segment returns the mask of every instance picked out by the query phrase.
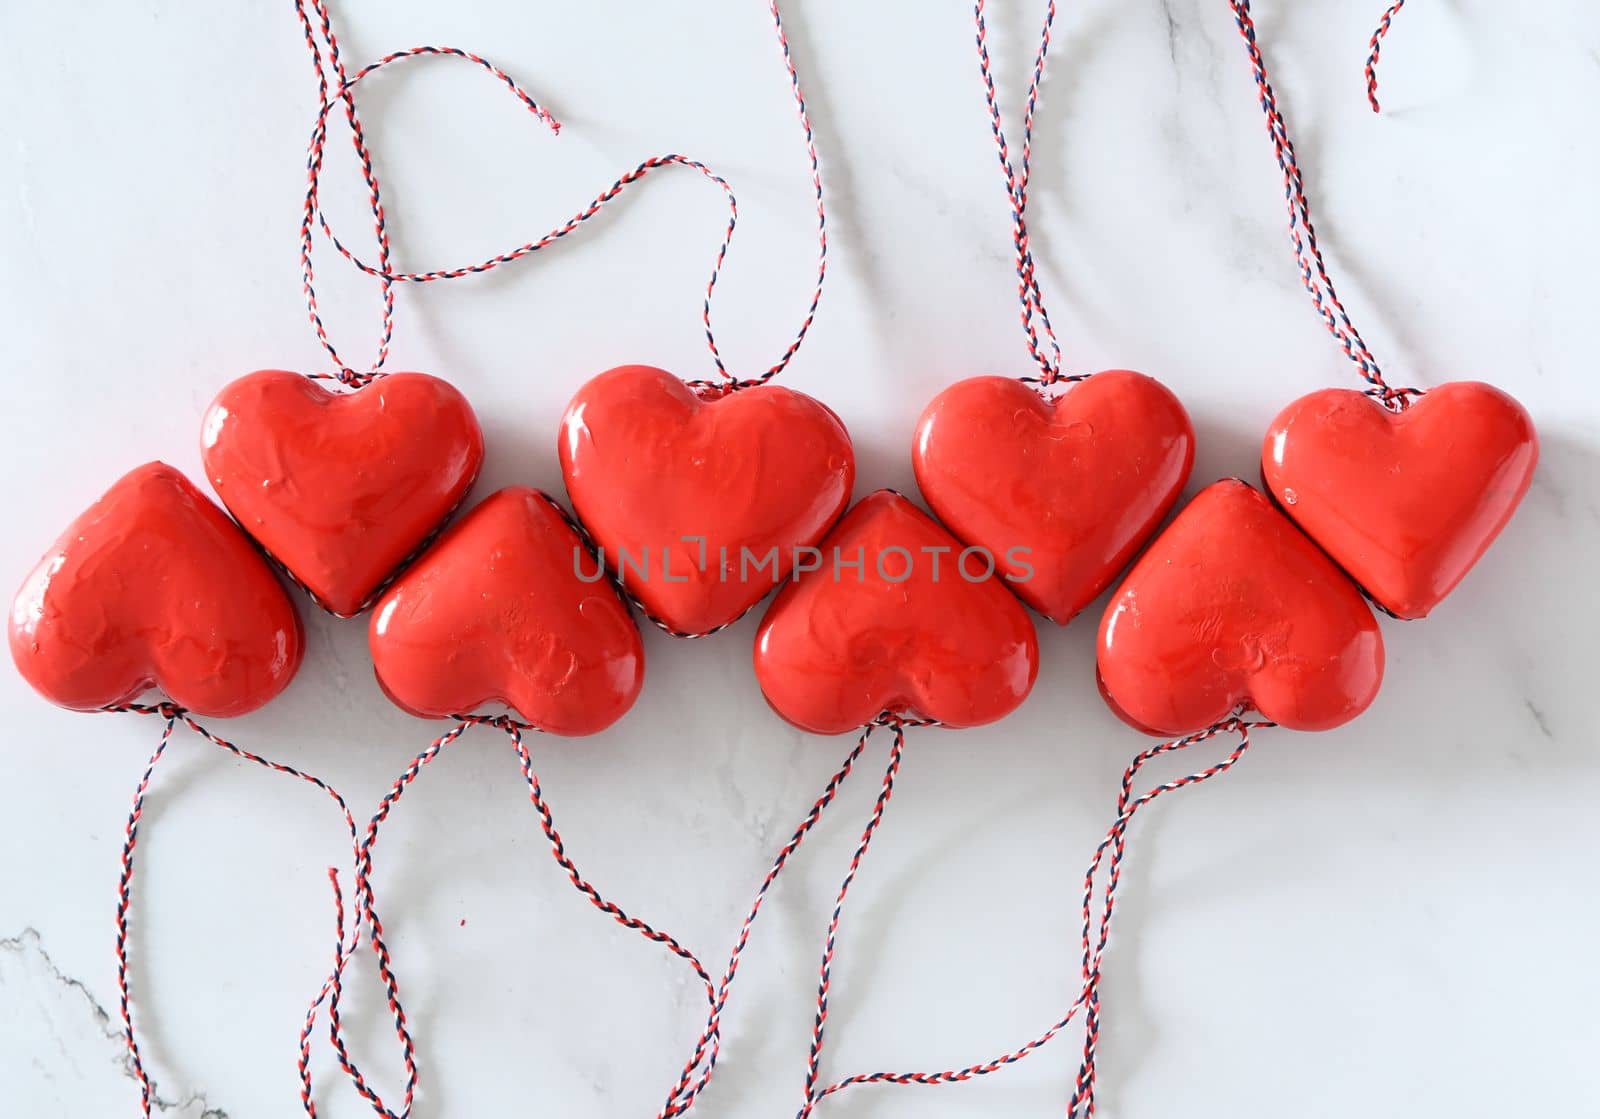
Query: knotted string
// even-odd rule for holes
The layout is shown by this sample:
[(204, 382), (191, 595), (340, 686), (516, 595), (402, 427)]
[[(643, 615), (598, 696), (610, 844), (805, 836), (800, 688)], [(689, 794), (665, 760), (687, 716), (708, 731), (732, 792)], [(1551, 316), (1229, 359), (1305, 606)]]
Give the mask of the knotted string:
[(1387, 36), (1394, 18), (1405, 5), (1406, 0), (1397, 0), (1384, 12), (1369, 44), (1369, 54), (1365, 67), (1366, 82), (1369, 105), (1374, 113), (1382, 112), (1377, 95), (1378, 85), (1376, 70), (1380, 59), (1382, 40)]
[(1355, 328), (1337, 294), (1318, 244), (1302, 173), (1260, 49), (1251, 14), (1250, 0), (1229, 0), (1251, 63), (1268, 132), (1284, 177), (1292, 245), (1303, 283), (1325, 325), (1371, 387), (1367, 393), (1392, 410), (1403, 410), (1412, 398), (1423, 394), (1421, 389), (1391, 387), (1385, 380), (1374, 356)]
[[(1080, 1011), (1093, 1007), (1098, 1022), (1098, 987), (1103, 959), (1108, 945), (1126, 846), (1126, 831), (1137, 813), (1163, 795), (1208, 781), (1232, 769), (1249, 749), (1251, 730), (1273, 725), (1233, 717), (1199, 733), (1153, 746), (1136, 757), (1125, 772), (1119, 792), (1116, 818), (1095, 850), (1084, 877), (1082, 924), (1084, 959), (1081, 990), (1060, 1019), (1028, 1042), (1003, 1054), (961, 1067), (936, 1071), (874, 1072), (851, 1075), (818, 1088), (811, 1086), (798, 1117), (808, 1119), (821, 1101), (850, 1087), (865, 1084), (922, 1085), (930, 1086), (965, 1082), (997, 1072), (1037, 1052), (1072, 1024)], [(1153, 786), (1137, 797), (1132, 796), (1133, 784), (1142, 768), (1154, 759), (1186, 749), (1224, 733), (1238, 734), (1238, 744), (1220, 761), (1190, 774)], [(1080, 1073), (1073, 1106), (1089, 1108), (1081, 1114), (1093, 1114), (1094, 1047), (1086, 1047), (1086, 1070)], [(1092, 920), (1095, 895), (1102, 865), (1106, 866), (1098, 925)], [(1091, 944), (1091, 928), (1098, 930)]]
[[(974, 7), (977, 52), (991, 128), (1011, 210), (1021, 318), (1030, 356), (1040, 368), (1039, 376), (1020, 378), (1026, 382), (1050, 385), (1062, 380), (1077, 381), (1084, 377), (1065, 377), (1061, 375), (1062, 352), (1041, 293), (1025, 216), (1031, 171), (1032, 133), (1056, 9), (1055, 0), (1047, 0), (1046, 14), (1025, 99), (1020, 162), (1013, 164), (1003, 125), (987, 42), (988, 31), (985, 16), (985, 0), (976, 0)], [(1042, 332), (1048, 351), (1039, 345)]]
[[(380, 375), (392, 332), (394, 282), (420, 283), (461, 278), (490, 271), (553, 245), (596, 216), (605, 205), (657, 168), (676, 165), (696, 171), (719, 188), (727, 200), (730, 215), (704, 292), (701, 321), (719, 380), (689, 382), (711, 394), (765, 384), (784, 370), (799, 350), (814, 321), (826, 276), (827, 236), (822, 179), (811, 120), (776, 0), (768, 8), (778, 37), (805, 140), (816, 201), (818, 250), (816, 280), (809, 304), (795, 336), (776, 362), (756, 377), (739, 379), (727, 368), (716, 341), (711, 318), (712, 297), (737, 224), (738, 205), (730, 184), (703, 162), (678, 154), (654, 155), (628, 171), (565, 222), (541, 236), (479, 262), (455, 268), (400, 272), (392, 267), (381, 194), (354, 104), (354, 87), (367, 76), (393, 63), (422, 56), (456, 57), (471, 62), (495, 76), (554, 134), (560, 131), (560, 122), (503, 70), (474, 53), (451, 47), (422, 46), (389, 54), (349, 75), (344, 72), (325, 0), (296, 0), (296, 7), (317, 64), (320, 98), (319, 114), (308, 147), (308, 187), (301, 227), (302, 265), (308, 312), (320, 341), (340, 370), (336, 378), (358, 388)], [(360, 270), (380, 281), (384, 302), (383, 339), (377, 361), (367, 373), (357, 373), (343, 364), (322, 326), (312, 283), (311, 246), (313, 224), (319, 227), (336, 250)], [(320, 207), (319, 185), (328, 118), (336, 102), (343, 104), (367, 184), (379, 250), (376, 266), (357, 256), (334, 232)], [(330, 90), (306, 6), (315, 12), (337, 85)]]
[[(154, 704), (125, 704), (108, 710), (158, 716), (164, 721), (164, 729), (136, 788), (125, 831), (115, 919), (115, 946), (119, 1004), (129, 1068), (140, 1089), (141, 1119), (150, 1119), (155, 1102), (154, 1084), (144, 1064), (133, 1021), (128, 960), (129, 924), (136, 851), (145, 802), (156, 768), (164, 756), (175, 729), (180, 722), (202, 738), (238, 758), (311, 784), (325, 793), (335, 802), (346, 822), (354, 850), (358, 850), (356, 824), (346, 802), (338, 791), (318, 777), (254, 754), (217, 735), (196, 721), (186, 710), (170, 702)], [(311, 1102), (312, 1085), (307, 1062), (303, 1059), (300, 1066), (303, 1099), (309, 1115), (316, 1115)], [(344, 924), (341, 905), (339, 919), (341, 942)]]

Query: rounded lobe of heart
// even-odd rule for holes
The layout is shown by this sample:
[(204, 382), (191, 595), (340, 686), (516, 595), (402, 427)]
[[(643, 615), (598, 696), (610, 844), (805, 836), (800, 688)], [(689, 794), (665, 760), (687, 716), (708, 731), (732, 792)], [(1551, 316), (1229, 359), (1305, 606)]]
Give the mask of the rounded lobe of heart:
[(978, 554), (963, 560), (961, 543), (897, 492), (882, 489), (858, 502), (822, 543), (820, 565), (786, 586), (770, 606), (755, 638), (754, 670), (765, 697), (779, 715), (804, 731), (832, 735), (859, 728), (885, 711), (962, 728), (987, 723), (1011, 713), (1028, 695), (1038, 673), (1038, 641), (1029, 615)]
[(93, 710), (130, 702), (152, 687), (177, 704), (205, 717), (234, 717), (260, 707), (287, 687), (302, 659), (303, 639), (300, 619), (287, 592), (246, 536), (179, 471), (154, 461), (129, 472), (68, 527), (25, 580), (12, 603), (9, 630), (10, 651), (21, 674), (47, 700), (73, 710)]
[(572, 506), (612, 569), (650, 616), (681, 634), (703, 634), (736, 620), (791, 574), (797, 550), (817, 545), (848, 505), (856, 472), (853, 449), (845, 426), (831, 410), (812, 398), (777, 385), (752, 386), (704, 399), (678, 378), (658, 368), (637, 365), (615, 368), (588, 381), (567, 406), (559, 443), (560, 460)]
[(363, 610), (385, 582), (422, 546), (463, 499), (476, 479), (483, 457), (483, 436), (471, 407), (455, 387), (421, 373), (392, 373), (355, 392), (331, 393), (309, 377), (281, 370), (264, 370), (234, 380), (215, 397), (202, 422), (202, 459), (212, 487), (243, 528), (329, 611), (345, 618)]
[(1538, 456), (1538, 440), (1531, 418), (1517, 400), (1481, 382), (1452, 382), (1432, 389), (1396, 413), (1360, 391), (1327, 389), (1295, 400), (1273, 422), (1263, 442), (1262, 477), (1282, 509), (1340, 565), (1382, 608), (1403, 619), (1423, 618), (1453, 590), (1507, 524), (1530, 484)]
[(1383, 642), (1374, 615), (1351, 581), (1258, 490), (1234, 478), (1209, 485), (1189, 503), (1135, 564), (1106, 610), (1099, 632), (1097, 670), (1102, 693), (1118, 716), (1144, 732), (1171, 737), (1205, 729), (1242, 706), (1292, 730), (1334, 729), (1362, 713), (1377, 695), (1384, 668)]
[(579, 536), (548, 496), (530, 487), (510, 487), (493, 493), (452, 526), (382, 594), (369, 622), (369, 646), (380, 686), (399, 707), (425, 718), (476, 712), (486, 704), (502, 703), (545, 732), (571, 736), (591, 734), (609, 727), (631, 707), (643, 686), (644, 656), (639, 631), (630, 613)]
[(932, 400), (919, 422), (912, 455), (917, 482), (932, 511), (951, 532), (967, 544), (986, 546), (1015, 580), (1010, 586), (1029, 606), (1063, 625), (1103, 592), (1132, 559), (1174, 505), (1192, 470), (1195, 446), (1193, 425), (1178, 398), (1157, 380), (1132, 371), (1112, 370), (1098, 373), (1052, 398), (1012, 378), (985, 376), (959, 381)]

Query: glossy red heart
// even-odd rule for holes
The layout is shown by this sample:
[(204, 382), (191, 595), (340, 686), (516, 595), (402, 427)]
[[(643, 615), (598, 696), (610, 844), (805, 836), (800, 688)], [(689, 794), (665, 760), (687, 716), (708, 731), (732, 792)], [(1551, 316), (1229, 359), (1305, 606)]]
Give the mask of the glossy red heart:
[(1298, 399), (1276, 417), (1263, 443), (1262, 477), (1284, 511), (1332, 557), (1382, 607), (1400, 618), (1423, 618), (1459, 583), (1509, 521), (1530, 483), (1538, 456), (1538, 441), (1531, 418), (1516, 400), (1488, 384), (1454, 381), (1431, 390), (1397, 412), (1354, 390), (1323, 390)]
[(1209, 727), (1242, 704), (1288, 729), (1327, 730), (1353, 719), (1372, 703), (1381, 682), (1385, 655), (1376, 619), (1351, 581), (1256, 489), (1234, 478), (1209, 485), (1186, 506), (1135, 564), (1108, 606), (1100, 627), (1097, 665), (1102, 693), (1121, 718), (1145, 732), (1173, 737)]
[(578, 517), (625, 586), (651, 616), (680, 634), (704, 634), (734, 621), (789, 575), (795, 547), (815, 546), (847, 506), (854, 480), (854, 456), (849, 436), (837, 415), (814, 399), (776, 385), (756, 386), (704, 397), (667, 372), (649, 366), (623, 366), (594, 377), (580, 389), (566, 410), (559, 448), (567, 489)]
[(917, 482), (931, 510), (954, 535), (968, 544), (983, 546), (1002, 560), (1002, 572), (1015, 578), (1010, 588), (1036, 610), (1063, 625), (1096, 598), (1126, 566), (1174, 505), (1192, 469), (1195, 441), (1191, 421), (1177, 398), (1156, 380), (1130, 370), (1101, 372), (1054, 395), (1007, 377), (986, 376), (959, 381), (930, 402), (918, 426), (912, 455)]
[(227, 384), (211, 404), (203, 422), (202, 457), (212, 487), (243, 528), (327, 610), (344, 617), (360, 612), (466, 496), (482, 464), (484, 438), (466, 398), (443, 380), (414, 372), (389, 375), (356, 392), (335, 393), (296, 373), (267, 369)]
[(71, 524), (30, 573), (13, 601), (9, 629), (10, 652), (21, 674), (44, 698), (69, 709), (90, 710), (130, 702), (151, 687), (198, 715), (233, 717), (260, 707), (286, 687), (300, 664), (304, 644), (299, 616), (281, 583), (238, 527), (177, 470), (155, 461), (128, 473)]
[(786, 721), (815, 734), (836, 734), (858, 728), (884, 712), (935, 720), (955, 728), (996, 721), (1020, 705), (1038, 676), (1038, 646), (1031, 620), (979, 549), (968, 549), (900, 494), (882, 489), (856, 503), (803, 566), (813, 568), (785, 587), (769, 608), (756, 636), (754, 659), (756, 677), (769, 703)]
[(474, 712), (489, 703), (504, 703), (543, 731), (564, 735), (588, 735), (611, 725), (630, 708), (641, 689), (644, 663), (641, 639), (630, 612), (570, 524), (546, 494), (523, 486), (496, 491), (443, 533), (380, 597), (369, 624), (369, 644), (379, 684), (398, 705), (418, 716), (439, 717)]

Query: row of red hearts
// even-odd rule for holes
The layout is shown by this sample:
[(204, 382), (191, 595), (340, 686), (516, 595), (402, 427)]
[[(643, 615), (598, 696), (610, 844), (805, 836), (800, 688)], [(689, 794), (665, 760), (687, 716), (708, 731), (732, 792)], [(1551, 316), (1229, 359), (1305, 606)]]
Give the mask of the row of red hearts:
[[(627, 365), (591, 379), (567, 407), (558, 444), (576, 524), (542, 492), (517, 486), (494, 493), (433, 539), (476, 481), (485, 448), (476, 416), (458, 390), (426, 374), (391, 374), (356, 392), (332, 393), (300, 374), (264, 370), (227, 385), (203, 420), (204, 469), (233, 521), (178, 472), (158, 462), (131, 472), (70, 526), (27, 578), (12, 607), (9, 642), (19, 670), (46, 699), (75, 710), (119, 706), (153, 687), (196, 714), (233, 717), (267, 702), (287, 685), (302, 659), (301, 623), (292, 602), (250, 540), (323, 607), (344, 617), (374, 606), (368, 636), (379, 683), (396, 704), (420, 716), (445, 717), (501, 703), (546, 732), (579, 736), (606, 728), (631, 707), (643, 684), (643, 643), (623, 595), (669, 632), (697, 636), (730, 624), (783, 582), (755, 637), (754, 672), (772, 708), (805, 731), (841, 734), (887, 712), (964, 728), (1002, 718), (1024, 700), (1038, 674), (1037, 638), (1020, 600), (1065, 624), (1134, 563), (1100, 623), (1097, 664), (1101, 693), (1124, 720), (1152, 734), (1185, 735), (1247, 708), (1292, 729), (1328, 729), (1354, 718), (1375, 698), (1383, 672), (1382, 636), (1358, 586), (1391, 615), (1420, 618), (1454, 588), (1511, 517), (1533, 474), (1538, 442), (1528, 413), (1508, 395), (1480, 382), (1452, 382), (1403, 403), (1340, 389), (1294, 401), (1268, 430), (1261, 460), (1267, 496), (1237, 479), (1208, 486), (1151, 542), (1190, 477), (1194, 430), (1179, 400), (1151, 377), (1115, 370), (1050, 390), (995, 376), (962, 380), (932, 401), (917, 428), (915, 476), (936, 521), (899, 494), (879, 490), (848, 508), (855, 477), (852, 446), (840, 418), (814, 399), (776, 385), (698, 390), (660, 369)], [(923, 564), (892, 580), (870, 563), (849, 580), (795, 570), (796, 548), (846, 554), (961, 550), (1027, 554), (1027, 580), (1001, 565), (989, 579), (940, 579)], [(679, 577), (612, 582), (583, 579), (576, 558), (592, 543), (608, 559), (660, 549)], [(775, 571), (696, 562), (743, 549), (777, 555)]]

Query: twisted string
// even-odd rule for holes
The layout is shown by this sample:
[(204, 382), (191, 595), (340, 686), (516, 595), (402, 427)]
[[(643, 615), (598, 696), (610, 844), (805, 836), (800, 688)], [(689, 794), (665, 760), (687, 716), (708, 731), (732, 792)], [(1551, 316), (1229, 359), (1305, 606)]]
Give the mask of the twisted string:
[[(1084, 877), (1083, 924), (1087, 963), (1080, 992), (1058, 1021), (1024, 1044), (1000, 1055), (962, 1067), (936, 1071), (874, 1072), (848, 1076), (814, 1091), (800, 1115), (807, 1116), (824, 1099), (853, 1086), (865, 1084), (922, 1085), (930, 1086), (965, 1082), (994, 1073), (1037, 1052), (1072, 1024), (1079, 1012), (1097, 1000), (1101, 965), (1110, 937), (1128, 826), (1141, 809), (1168, 793), (1209, 781), (1233, 768), (1249, 748), (1251, 730), (1272, 725), (1232, 718), (1200, 733), (1163, 743), (1138, 755), (1125, 773), (1116, 818), (1096, 849)], [(1193, 773), (1156, 785), (1137, 797), (1131, 797), (1131, 787), (1140, 770), (1154, 758), (1182, 750), (1225, 732), (1239, 734), (1239, 742), (1223, 760)], [(1107, 865), (1097, 936), (1091, 947), (1089, 935), (1095, 892), (1102, 863)], [(1084, 1102), (1092, 1107), (1093, 1061), (1087, 1076), (1080, 1074), (1080, 1081), (1087, 1084)]]
[(827, 934), (823, 962), (819, 974), (818, 1018), (814, 1023), (812, 1049), (808, 1059), (808, 1081), (813, 1084), (825, 1024), (837, 930), (846, 896), (880, 822), (902, 760), (904, 727), (934, 725), (930, 720), (906, 720), (886, 713), (863, 728), (861, 735), (789, 840), (780, 849), (758, 891), (734, 945), (704, 1029), (657, 1119), (686, 1114), (713, 1077), (721, 1049), (721, 1019), (751, 931), (773, 884), (837, 794), (862, 755), (875, 729), (888, 726), (894, 733), (884, 785), (837, 900)]
[[(371, 851), (377, 831), (405, 789), (441, 751), (465, 732), (469, 724), (464, 721), (438, 737), (413, 759), (381, 801), (357, 845), (354, 872), (357, 931), (365, 926), (385, 991), (385, 998), (401, 1047), (405, 1072), (404, 1099), (400, 1113), (390, 1109), (351, 1056), (344, 1041), (339, 1006), (342, 997), (344, 973), (359, 944), (358, 936), (336, 944), (334, 969), (309, 1007), (301, 1038), (302, 1063), (309, 1059), (309, 1038), (314, 1030), (317, 1014), (325, 999), (328, 1005), (330, 1042), (340, 1067), (357, 1092), (381, 1119), (404, 1119), (412, 1111), (419, 1074), (414, 1041), (399, 994), (399, 982), (393, 968), (392, 955), (385, 940), (371, 885), (372, 860)], [(315, 1119), (315, 1105), (307, 1094), (302, 1101), (309, 1119)], [(332, 881), (337, 909), (343, 899), (336, 877)]]
[(1126, 851), (1127, 822), (1134, 811), (1133, 784), (1139, 772), (1152, 760), (1201, 744), (1223, 733), (1237, 733), (1241, 737), (1236, 747), (1223, 760), (1186, 777), (1159, 787), (1148, 799), (1172, 789), (1203, 782), (1233, 767), (1250, 746), (1249, 731), (1275, 725), (1266, 721), (1248, 722), (1236, 717), (1186, 737), (1156, 745), (1138, 754), (1121, 778), (1116, 809), (1116, 821), (1110, 833), (1111, 855), (1107, 870), (1107, 882), (1094, 950), (1090, 952), (1090, 901), (1094, 875), (1106, 846), (1103, 840), (1085, 878), (1081, 929), (1083, 950), (1081, 978), (1088, 996), (1085, 1012), (1085, 1032), (1082, 1062), (1067, 1110), (1068, 1119), (1090, 1119), (1095, 1113), (1096, 1060), (1100, 1033), (1101, 1003), (1100, 995), (1101, 959), (1108, 943), (1115, 892), (1120, 881), (1121, 867)]
[[(125, 831), (115, 919), (115, 948), (119, 1004), (129, 1068), (140, 1089), (141, 1119), (150, 1119), (154, 1105), (154, 1085), (144, 1064), (133, 1021), (128, 960), (129, 922), (137, 843), (146, 798), (157, 766), (164, 756), (178, 722), (183, 724), (203, 739), (242, 760), (309, 783), (329, 795), (345, 818), (354, 849), (357, 833), (355, 821), (344, 798), (334, 788), (316, 776), (254, 754), (217, 735), (196, 721), (186, 710), (170, 702), (154, 704), (124, 704), (107, 710), (157, 716), (165, 723), (158, 745), (152, 754), (136, 788)], [(300, 1066), (303, 1100), (310, 1116), (316, 1116), (311, 1101), (312, 1086), (308, 1063), (303, 1059)], [(340, 936), (342, 941), (344, 921), (341, 905), (339, 915)]]
[(144, 1066), (132, 1019), (127, 960), (128, 923), (138, 826), (143, 814), (144, 800), (155, 769), (163, 756), (175, 728), (176, 716), (168, 716), (160, 739), (137, 786), (125, 833), (125, 841), (122, 853), (116, 912), (116, 950), (119, 1002), (125, 1043), (128, 1051), (131, 1070), (141, 1092), (141, 1116), (149, 1119), (152, 1107), (153, 1085)]
[(796, 1119), (808, 1119), (817, 1104), (816, 1084), (820, 1078), (820, 1065), (824, 1044), (837, 935), (846, 899), (872, 841), (880, 826), (902, 763), (904, 747), (904, 725), (898, 718), (889, 721), (892, 739), (887, 767), (872, 812), (850, 861), (846, 875), (838, 892), (825, 935), (819, 975), (813, 1031), (804, 1083), (804, 1102)]
[(686, 1113), (713, 1076), (721, 1048), (721, 1017), (752, 930), (771, 888), (791, 857), (820, 819), (822, 813), (834, 800), (864, 751), (876, 724), (866, 727), (838, 770), (830, 777), (822, 792), (789, 840), (780, 849), (758, 890), (731, 952), (704, 1030), (696, 1042), (690, 1057), (657, 1117), (663, 1119)]
[(295, 0), (295, 8), (316, 73), (320, 109), (318, 123), (308, 148), (307, 187), (299, 236), (303, 294), (313, 331), (337, 370), (332, 378), (357, 389), (381, 376), (393, 339), (395, 302), (392, 281), (384, 277), (379, 284), (382, 306), (380, 338), (377, 355), (368, 372), (361, 373), (345, 364), (329, 335), (319, 311), (314, 281), (313, 244), (313, 215), (320, 217), (319, 192), (327, 119), (332, 110), (328, 70), (333, 70), (338, 88), (336, 96), (344, 106), (351, 139), (366, 184), (382, 271), (391, 270), (391, 247), (380, 188), (325, 0), (311, 0), (323, 43), (319, 42), (307, 9), (307, 0)]
[(1368, 99), (1371, 110), (1375, 113), (1380, 113), (1381, 109), (1377, 94), (1378, 90), (1377, 68), (1380, 58), (1382, 40), (1387, 36), (1394, 18), (1405, 5), (1406, 0), (1397, 0), (1384, 12), (1369, 44), (1369, 55), (1366, 62), (1365, 71)]
[(1370, 386), (1368, 393), (1393, 410), (1402, 410), (1421, 390), (1410, 388), (1393, 388), (1386, 383), (1376, 360), (1351, 321), (1338, 296), (1318, 243), (1304, 182), (1282, 112), (1269, 79), (1251, 15), (1250, 0), (1229, 0), (1252, 67), (1269, 136), (1283, 174), (1290, 222), (1290, 236), (1303, 283), (1326, 327)]
[[(504, 716), (455, 716), (456, 725), (438, 737), (412, 760), (380, 802), (358, 847), (355, 883), (358, 910), (357, 923), (366, 926), (368, 941), (373, 945), (389, 1005), (406, 1048), (407, 1077), (403, 1107), (397, 1112), (390, 1110), (354, 1061), (344, 1039), (339, 1007), (343, 992), (343, 976), (355, 949), (355, 938), (336, 944), (334, 971), (308, 1009), (302, 1040), (304, 1054), (320, 1006), (326, 1001), (329, 1015), (329, 1038), (341, 1066), (352, 1085), (382, 1119), (405, 1119), (411, 1110), (417, 1078), (414, 1055), (399, 998), (391, 953), (385, 942), (372, 886), (373, 852), (381, 826), (408, 787), (443, 750), (473, 726), (489, 726), (503, 731), (510, 739), (533, 806), (555, 861), (566, 873), (571, 885), (595, 907), (619, 924), (662, 946), (688, 963), (705, 988), (708, 1006), (714, 1004), (717, 992), (711, 978), (696, 956), (671, 936), (634, 917), (605, 897), (586, 880), (568, 853), (544, 794), (523, 734), (532, 727)], [(343, 903), (336, 875), (330, 874), (337, 908)], [(308, 1117), (316, 1114), (308, 1100), (306, 1107)]]
[[(1026, 377), (1021, 380), (1049, 385), (1061, 380), (1062, 351), (1041, 295), (1025, 217), (1029, 182), (1031, 174), (1032, 132), (1056, 8), (1054, 0), (1047, 0), (1046, 14), (1025, 101), (1020, 162), (1014, 165), (1004, 130), (988, 47), (984, 0), (975, 0), (974, 11), (977, 53), (991, 129), (1011, 208), (1021, 318), (1029, 354), (1041, 370), (1038, 377)], [(1040, 346), (1041, 331), (1050, 352)]]
[[(820, 163), (809, 113), (777, 1), (768, 3), (804, 134), (816, 201), (818, 249), (817, 276), (808, 307), (794, 338), (775, 363), (758, 376), (741, 380), (728, 370), (716, 341), (711, 318), (712, 298), (739, 219), (737, 201), (729, 183), (704, 163), (676, 153), (649, 157), (619, 178), (566, 221), (542, 235), (476, 263), (450, 268), (404, 272), (394, 270), (390, 262), (384, 214), (370, 157), (356, 122), (353, 89), (362, 79), (390, 64), (422, 56), (456, 57), (471, 62), (498, 78), (552, 133), (560, 132), (560, 123), (503, 70), (474, 53), (451, 47), (424, 46), (391, 53), (347, 76), (341, 66), (325, 0), (295, 0), (309, 43), (319, 60), (320, 109), (310, 142), (309, 185), (302, 225), (302, 259), (308, 308), (320, 341), (341, 370), (339, 379), (358, 387), (373, 379), (387, 354), (387, 339), (392, 330), (392, 285), (397, 282), (423, 283), (484, 273), (540, 251), (574, 232), (633, 184), (662, 167), (679, 166), (694, 170), (722, 190), (730, 213), (703, 296), (701, 321), (719, 382), (690, 382), (698, 387), (723, 392), (764, 384), (783, 371), (798, 351), (814, 322), (826, 275), (827, 233)], [(311, 282), (310, 243), (314, 221), (335, 249), (359, 270), (379, 280), (385, 297), (384, 346), (371, 372), (361, 375), (344, 368), (321, 326)], [(334, 232), (319, 206), (318, 191), (327, 120), (334, 108), (303, 6), (308, 1), (314, 6), (339, 82), (332, 95), (345, 104), (355, 146), (366, 176), (379, 245), (377, 266), (358, 257)]]

